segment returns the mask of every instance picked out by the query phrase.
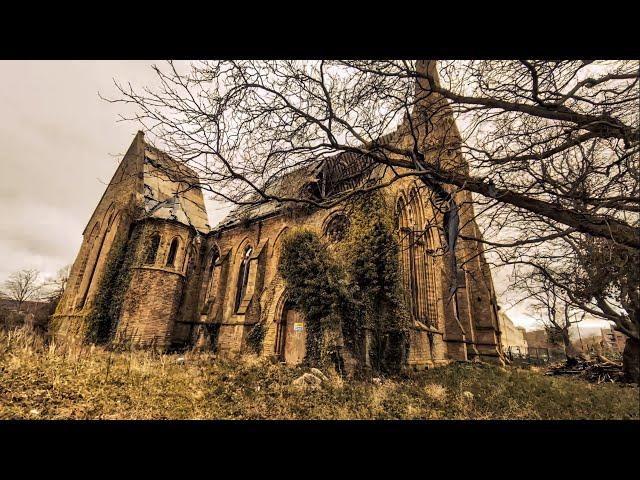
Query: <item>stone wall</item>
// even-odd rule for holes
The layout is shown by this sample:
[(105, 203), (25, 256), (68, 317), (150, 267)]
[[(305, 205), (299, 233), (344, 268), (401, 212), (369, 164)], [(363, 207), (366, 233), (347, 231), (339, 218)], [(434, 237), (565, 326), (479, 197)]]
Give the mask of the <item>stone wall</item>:
[[(149, 219), (139, 225), (141, 232), (140, 239), (134, 250), (128, 253), (136, 258), (131, 267), (129, 287), (124, 297), (117, 334), (118, 338), (127, 338), (136, 344), (145, 345), (153, 344), (162, 347), (169, 346), (172, 340), (174, 327), (182, 301), (186, 272), (188, 264), (188, 255), (195, 233), (184, 225), (174, 222)], [(148, 262), (148, 246), (153, 235), (160, 235), (160, 242), (153, 263)], [(177, 239), (173, 264), (168, 264), (171, 245)]]
[(72, 266), (67, 286), (56, 309), (52, 324), (54, 335), (63, 338), (84, 334), (86, 328), (85, 321), (91, 310), (112, 247), (116, 240), (128, 235), (136, 213), (136, 206), (141, 204), (142, 178), (139, 174), (142, 168), (142, 160), (144, 153), (144, 136), (139, 132), (123, 158), (111, 181), (90, 218), (83, 233), (83, 240), (78, 254)]

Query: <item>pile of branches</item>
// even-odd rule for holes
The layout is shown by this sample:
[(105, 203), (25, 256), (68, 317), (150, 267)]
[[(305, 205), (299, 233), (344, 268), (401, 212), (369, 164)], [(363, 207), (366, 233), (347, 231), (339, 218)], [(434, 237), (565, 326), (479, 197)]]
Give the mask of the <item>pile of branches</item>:
[(545, 375), (556, 376), (558, 375), (567, 376), (575, 375), (597, 384), (608, 382), (624, 382), (624, 375), (621, 363), (617, 363), (606, 358), (598, 354), (594, 359), (588, 359), (583, 357), (570, 359), (563, 363), (550, 366)]

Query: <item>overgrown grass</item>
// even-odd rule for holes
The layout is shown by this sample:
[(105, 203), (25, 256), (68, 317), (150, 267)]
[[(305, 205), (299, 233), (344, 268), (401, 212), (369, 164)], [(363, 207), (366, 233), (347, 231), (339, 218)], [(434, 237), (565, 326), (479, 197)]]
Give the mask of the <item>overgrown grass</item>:
[(546, 377), (539, 372), (474, 364), (455, 364), (412, 375), (405, 379), (385, 379), (380, 382), (342, 381), (335, 376), (319, 390), (302, 390), (291, 384), (304, 370), (281, 366), (253, 356), (245, 356), (235, 361), (224, 361), (205, 354), (166, 355), (145, 351), (113, 353), (98, 347), (71, 345), (64, 348), (54, 345), (45, 346), (38, 338), (24, 330), (0, 334), (0, 419), (49, 419), (639, 419), (639, 388), (610, 384), (594, 385), (578, 379)]

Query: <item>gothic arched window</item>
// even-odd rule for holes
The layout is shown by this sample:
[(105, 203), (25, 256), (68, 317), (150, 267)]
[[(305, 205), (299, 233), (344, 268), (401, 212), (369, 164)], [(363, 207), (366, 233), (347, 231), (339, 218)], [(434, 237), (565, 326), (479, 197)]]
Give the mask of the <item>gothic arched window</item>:
[(238, 275), (236, 292), (235, 311), (237, 312), (244, 297), (246, 293), (248, 281), (249, 271), (249, 262), (251, 257), (252, 251), (252, 247), (248, 246), (245, 249), (245, 250)]
[(174, 238), (171, 243), (166, 263), (166, 266), (174, 266), (175, 259), (179, 245), (179, 240), (178, 238)]
[(155, 264), (156, 257), (160, 242), (160, 235), (157, 233), (153, 233), (150, 238), (148, 242), (146, 251), (145, 264)]
[(407, 302), (413, 318), (427, 325), (437, 326), (437, 278), (435, 259), (433, 254), (436, 246), (432, 231), (428, 228), (423, 203), (417, 191), (413, 190), (409, 196), (409, 201), (405, 203), (404, 198), (399, 200), (396, 208), (397, 222), (400, 238), (401, 262), (404, 288)]

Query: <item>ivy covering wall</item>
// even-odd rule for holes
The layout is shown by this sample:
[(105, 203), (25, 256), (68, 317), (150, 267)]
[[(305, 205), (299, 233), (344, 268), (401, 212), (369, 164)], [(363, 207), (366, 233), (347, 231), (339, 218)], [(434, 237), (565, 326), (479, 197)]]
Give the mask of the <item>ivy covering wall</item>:
[(408, 342), (407, 337), (409, 316), (404, 305), (399, 267), (399, 253), (394, 231), (394, 225), (392, 213), (381, 194), (376, 192), (351, 203), (345, 213), (349, 219), (349, 226), (343, 240), (331, 250), (317, 233), (303, 229), (292, 230), (284, 239), (280, 261), (279, 270), (287, 285), (289, 299), (304, 316), (307, 323), (307, 348), (306, 363), (323, 363), (331, 354), (331, 344), (326, 345), (327, 333), (339, 327), (346, 348), (363, 364), (369, 362), (374, 371), (393, 373), (398, 371), (405, 361)]
[(98, 343), (105, 343), (112, 339), (119, 319), (125, 295), (131, 279), (132, 267), (139, 260), (140, 252), (139, 244), (144, 226), (138, 224), (133, 227), (131, 231), (119, 232), (110, 251), (95, 299), (90, 313), (87, 317), (87, 340)]
[(357, 320), (346, 318), (345, 338), (354, 345), (365, 336), (365, 330), (369, 340), (369, 359), (374, 370), (391, 373), (397, 371), (405, 361), (408, 349), (408, 337), (409, 315), (404, 303), (399, 259), (400, 255), (394, 224), (393, 210), (380, 192), (375, 192), (358, 199), (348, 206), (346, 210), (350, 223), (345, 240), (338, 247), (338, 253), (350, 281)]

